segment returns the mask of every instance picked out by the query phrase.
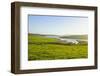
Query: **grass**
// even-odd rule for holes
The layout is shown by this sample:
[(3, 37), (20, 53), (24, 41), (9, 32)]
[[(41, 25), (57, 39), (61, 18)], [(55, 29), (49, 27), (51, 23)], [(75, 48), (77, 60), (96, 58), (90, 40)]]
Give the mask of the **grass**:
[(60, 41), (54, 38), (49, 38), (37, 35), (29, 35), (28, 40), (29, 44), (28, 42), (28, 60), (48, 60), (63, 59), (74, 59), (79, 58), (77, 59), (82, 58), (87, 58), (88, 54), (87, 51), (88, 53), (87, 48), (87, 44), (83, 45), (84, 44), (76, 44), (78, 45), (72, 44), (65, 44), (58, 42)]
[(55, 42), (59, 41), (55, 38), (49, 38), (37, 35), (33, 35), (29, 34), (28, 37), (28, 42), (31, 43), (32, 42), (36, 43), (43, 42), (41, 43), (48, 42)]
[(78, 39), (86, 39), (87, 40), (88, 39), (88, 35), (71, 35), (69, 36), (62, 36), (60, 37), (65, 38)]

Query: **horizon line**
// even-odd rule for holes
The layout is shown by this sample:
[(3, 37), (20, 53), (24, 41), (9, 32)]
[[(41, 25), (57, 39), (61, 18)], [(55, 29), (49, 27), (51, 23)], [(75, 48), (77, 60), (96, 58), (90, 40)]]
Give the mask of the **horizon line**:
[[(65, 35), (89, 35), (87, 34), (61, 34), (63, 35), (59, 34), (60, 36)], [(46, 34), (34, 33), (27, 33), (30, 34), (35, 34), (46, 35), (59, 35), (57, 34)]]

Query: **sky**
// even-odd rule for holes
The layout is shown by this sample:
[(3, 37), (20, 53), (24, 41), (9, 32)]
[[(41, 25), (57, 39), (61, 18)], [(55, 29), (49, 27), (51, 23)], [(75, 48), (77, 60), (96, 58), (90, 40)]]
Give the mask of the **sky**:
[(73, 16), (50, 16), (36, 15), (29, 15), (28, 18), (28, 31), (29, 33), (40, 34), (44, 34), (59, 35), (77, 35), (88, 34), (88, 17), (81, 17), (75, 16), (77, 17)]

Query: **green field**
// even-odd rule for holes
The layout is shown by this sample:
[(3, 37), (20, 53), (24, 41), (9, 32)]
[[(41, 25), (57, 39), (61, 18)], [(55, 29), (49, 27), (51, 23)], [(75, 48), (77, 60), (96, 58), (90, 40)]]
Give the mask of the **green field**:
[(77, 39), (87, 39), (89, 37), (86, 35), (72, 35), (68, 36), (61, 36), (62, 38), (66, 38)]
[(79, 44), (69, 44), (61, 42), (57, 39), (55, 38), (48, 38), (40, 35), (30, 34), (28, 36), (28, 60), (48, 60), (63, 59), (73, 59), (86, 58), (88, 57), (88, 53), (87, 48), (88, 50), (87, 43), (83, 44), (81, 44), (85, 42), (83, 42)]

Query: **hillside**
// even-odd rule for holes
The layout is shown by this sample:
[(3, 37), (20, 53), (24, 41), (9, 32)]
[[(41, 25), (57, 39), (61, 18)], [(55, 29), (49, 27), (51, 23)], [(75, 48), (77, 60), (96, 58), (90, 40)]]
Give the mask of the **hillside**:
[(87, 34), (81, 35), (65, 35), (61, 36), (57, 35), (45, 34), (35, 34), (29, 33), (28, 35), (41, 36), (49, 36), (47, 37), (51, 36), (54, 37), (55, 36), (61, 38), (62, 38), (75, 39), (82, 39), (87, 40), (88, 39), (88, 35)]
[[(31, 60), (49, 60), (64, 59), (75, 59), (86, 58), (88, 57), (88, 53), (87, 49), (88, 51), (88, 46), (86, 42), (82, 41), (78, 42), (80, 43), (76, 45), (77, 44), (67, 43), (67, 41), (64, 41), (64, 42), (56, 38), (48, 37), (47, 36), (49, 35), (44, 35), (44, 36), (41, 34), (28, 34), (28, 58), (29, 62)], [(51, 36), (50, 34), (49, 36)]]
[(68, 36), (61, 36), (61, 38), (65, 38), (78, 39), (86, 39), (87, 40), (88, 39), (88, 35), (70, 35)]

